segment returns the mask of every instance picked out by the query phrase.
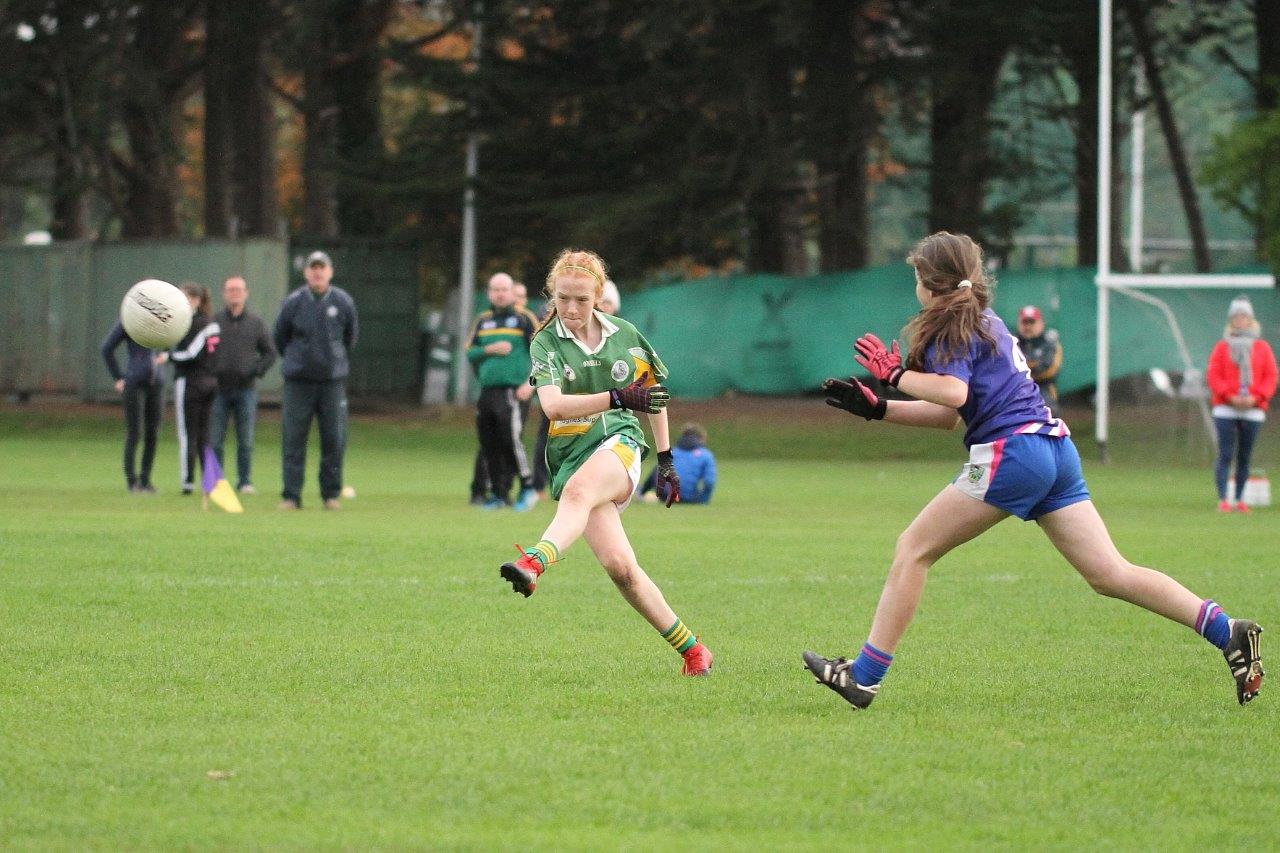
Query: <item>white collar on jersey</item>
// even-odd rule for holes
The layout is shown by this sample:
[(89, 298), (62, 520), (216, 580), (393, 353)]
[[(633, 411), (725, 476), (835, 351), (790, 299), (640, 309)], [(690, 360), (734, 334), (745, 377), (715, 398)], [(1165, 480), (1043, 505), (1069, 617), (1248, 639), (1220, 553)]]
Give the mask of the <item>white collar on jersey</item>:
[(555, 322), (555, 330), (557, 335), (562, 338), (571, 339), (588, 355), (595, 355), (602, 349), (607, 338), (618, 331), (619, 327), (609, 319), (607, 314), (593, 308), (593, 313), (602, 326), (602, 335), (600, 344), (594, 349), (590, 349), (587, 345), (565, 328), (558, 316)]

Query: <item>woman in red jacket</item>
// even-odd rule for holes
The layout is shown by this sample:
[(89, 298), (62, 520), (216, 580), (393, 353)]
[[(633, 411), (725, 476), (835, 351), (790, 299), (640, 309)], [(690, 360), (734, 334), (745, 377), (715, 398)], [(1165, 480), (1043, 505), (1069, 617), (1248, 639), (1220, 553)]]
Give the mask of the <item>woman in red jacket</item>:
[[(1249, 512), (1242, 496), (1249, 473), (1251, 453), (1259, 430), (1266, 417), (1267, 406), (1277, 387), (1277, 364), (1271, 347), (1260, 335), (1260, 328), (1249, 299), (1242, 295), (1232, 301), (1223, 340), (1217, 343), (1209, 359), (1207, 381), (1212, 395), (1213, 413), (1219, 444), (1215, 473), (1220, 512)], [(1228, 471), (1233, 453), (1236, 458), (1234, 505), (1227, 494)]]

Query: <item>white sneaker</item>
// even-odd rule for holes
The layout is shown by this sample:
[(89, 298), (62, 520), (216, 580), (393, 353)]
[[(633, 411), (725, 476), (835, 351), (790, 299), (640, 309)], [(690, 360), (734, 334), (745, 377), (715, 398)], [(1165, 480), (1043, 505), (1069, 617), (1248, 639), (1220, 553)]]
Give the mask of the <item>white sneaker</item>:
[(238, 491), (240, 494), (251, 495), (256, 495), (258, 490), (251, 484), (245, 484), (239, 487)]

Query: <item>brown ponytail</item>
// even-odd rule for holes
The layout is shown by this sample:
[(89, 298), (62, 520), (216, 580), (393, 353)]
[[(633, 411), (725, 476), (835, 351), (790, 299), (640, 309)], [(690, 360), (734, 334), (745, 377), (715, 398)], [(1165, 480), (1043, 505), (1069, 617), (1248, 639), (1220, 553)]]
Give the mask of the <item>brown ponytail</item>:
[(935, 297), (904, 327), (903, 335), (909, 342), (907, 365), (910, 369), (922, 369), (926, 349), (936, 344), (937, 357), (943, 361), (960, 356), (977, 337), (991, 345), (996, 345), (995, 336), (981, 316), (991, 302), (994, 282), (985, 274), (981, 249), (969, 236), (941, 231), (922, 239), (905, 260), (914, 268), (918, 282)]
[(198, 301), (195, 311), (206, 318), (211, 317), (211, 298), (209, 290), (205, 287), (195, 282), (188, 281), (183, 283), (180, 288), (185, 295), (197, 297)]
[(581, 276), (593, 279), (596, 286), (596, 299), (597, 303), (603, 291), (604, 283), (607, 277), (607, 271), (603, 260), (593, 252), (586, 250), (565, 249), (557, 256), (547, 276), (544, 293), (551, 307), (546, 317), (539, 325), (535, 333), (547, 328), (556, 317), (554, 285), (556, 279), (562, 275)]

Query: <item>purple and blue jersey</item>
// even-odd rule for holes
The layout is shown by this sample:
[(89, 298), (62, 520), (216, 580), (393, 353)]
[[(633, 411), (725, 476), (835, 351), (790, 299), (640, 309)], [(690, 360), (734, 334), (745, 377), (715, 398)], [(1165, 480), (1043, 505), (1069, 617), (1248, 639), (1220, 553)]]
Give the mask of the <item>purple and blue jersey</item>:
[(926, 348), (923, 366), (924, 372), (953, 376), (969, 385), (969, 395), (958, 411), (966, 426), (964, 445), (969, 447), (1018, 433), (1069, 436), (1066, 424), (1053, 416), (1045, 404), (1015, 337), (993, 311), (986, 309), (982, 314), (997, 342), (994, 348), (981, 338), (974, 338), (967, 350), (949, 358), (940, 353), (936, 343)]
[(1053, 416), (1042, 397), (1015, 338), (995, 313), (988, 309), (982, 313), (996, 341), (995, 347), (977, 337), (966, 351), (950, 358), (940, 355), (936, 344), (926, 348), (923, 371), (957, 377), (968, 385), (969, 395), (958, 411), (967, 428), (963, 440), (971, 456), (954, 483), (962, 492), (1028, 521), (1090, 498), (1077, 454), (1065, 423)]

